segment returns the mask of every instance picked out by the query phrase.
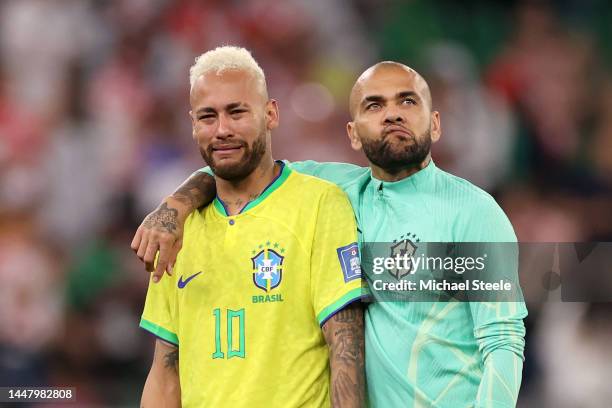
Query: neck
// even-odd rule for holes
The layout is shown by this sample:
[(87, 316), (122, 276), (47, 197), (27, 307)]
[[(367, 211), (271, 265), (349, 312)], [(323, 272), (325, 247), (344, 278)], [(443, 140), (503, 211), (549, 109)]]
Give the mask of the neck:
[(408, 177), (416, 173), (426, 167), (429, 163), (431, 159), (431, 154), (428, 154), (426, 158), (420, 163), (416, 165), (395, 170), (396, 169), (384, 169), (375, 165), (371, 163), (370, 165), (372, 172), (372, 174), (375, 178), (383, 181), (392, 182), (398, 181)]
[(217, 192), (218, 197), (224, 202), (229, 215), (235, 215), (241, 211), (247, 203), (256, 199), (280, 172), (280, 166), (276, 165), (274, 161), (270, 155), (266, 155), (258, 166), (248, 175), (242, 179), (238, 180), (226, 180), (215, 176)]

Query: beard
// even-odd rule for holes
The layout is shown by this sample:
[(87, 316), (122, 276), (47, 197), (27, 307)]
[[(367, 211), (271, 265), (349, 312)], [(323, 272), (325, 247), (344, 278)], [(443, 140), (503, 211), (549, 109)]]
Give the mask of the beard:
[(431, 129), (429, 129), (421, 135), (413, 138), (411, 143), (403, 143), (394, 147), (390, 142), (390, 137), (386, 135), (379, 139), (371, 140), (361, 139), (362, 147), (366, 156), (371, 163), (379, 167), (389, 173), (395, 174), (405, 169), (412, 168), (420, 165), (427, 157), (430, 152), (432, 143), (431, 136)]
[(266, 151), (266, 132), (262, 131), (251, 147), (245, 141), (237, 141), (244, 150), (243, 156), (238, 164), (217, 164), (213, 158), (213, 148), (211, 143), (206, 149), (200, 148), (200, 152), (202, 157), (210, 167), (215, 175), (225, 180), (232, 181), (238, 181), (244, 179), (255, 170), (260, 163)]

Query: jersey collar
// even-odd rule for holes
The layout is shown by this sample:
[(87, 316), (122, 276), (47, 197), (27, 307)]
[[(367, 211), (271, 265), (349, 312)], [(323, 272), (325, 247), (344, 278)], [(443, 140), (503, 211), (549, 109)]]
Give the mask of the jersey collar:
[(406, 178), (393, 182), (382, 181), (382, 180), (375, 178), (371, 173), (371, 179), (376, 189), (380, 191), (392, 191), (399, 192), (416, 189), (424, 185), (428, 185), (437, 168), (434, 163), (433, 159), (430, 159), (430, 161), (426, 167)]
[[(250, 201), (242, 208), (238, 214), (241, 214), (256, 206), (265, 200), (273, 192), (280, 187), (289, 176), (291, 172), (291, 170), (283, 161), (277, 160), (274, 162), (280, 165), (280, 172), (262, 192), (255, 200)], [(229, 216), (228, 212), (225, 205), (221, 199), (217, 196), (213, 201), (213, 205), (220, 214), (224, 216)]]

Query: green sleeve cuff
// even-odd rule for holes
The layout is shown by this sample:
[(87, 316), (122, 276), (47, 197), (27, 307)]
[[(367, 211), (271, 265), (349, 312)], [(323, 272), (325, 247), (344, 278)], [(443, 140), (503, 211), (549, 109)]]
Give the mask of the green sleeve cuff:
[(351, 290), (337, 300), (326, 307), (317, 315), (317, 319), (321, 327), (330, 317), (331, 317), (340, 310), (347, 306), (349, 304), (353, 302), (361, 299), (363, 295), (363, 288), (359, 287)]
[(178, 336), (170, 331), (162, 327), (143, 318), (142, 317), (139, 326), (145, 330), (151, 333), (157, 337), (163, 340), (178, 346), (179, 344)]

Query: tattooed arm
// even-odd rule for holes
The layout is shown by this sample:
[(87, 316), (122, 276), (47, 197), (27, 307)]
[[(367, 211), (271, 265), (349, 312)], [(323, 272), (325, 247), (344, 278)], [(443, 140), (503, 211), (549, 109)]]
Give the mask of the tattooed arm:
[(365, 390), (364, 333), (363, 310), (360, 303), (355, 302), (333, 315), (323, 326), (323, 333), (329, 348), (331, 373), (331, 380), (330, 387), (331, 391), (332, 407), (336, 408), (355, 407), (365, 407)]
[(181, 407), (181, 395), (179, 379), (179, 351), (177, 347), (161, 340), (156, 340), (153, 362), (148, 376), (146, 380), (140, 404), (141, 408), (163, 407), (168, 408), (177, 407)]
[(216, 192), (214, 177), (202, 172), (196, 172), (185, 181), (172, 195), (165, 198), (160, 205), (151, 213), (147, 215), (134, 236), (131, 247), (145, 264), (147, 271), (152, 272), (156, 253), (159, 249), (159, 256), (153, 279), (156, 283), (160, 279), (165, 271), (171, 274), (173, 264), (182, 244), (183, 225), (188, 215), (194, 210), (209, 203), (214, 199)]

